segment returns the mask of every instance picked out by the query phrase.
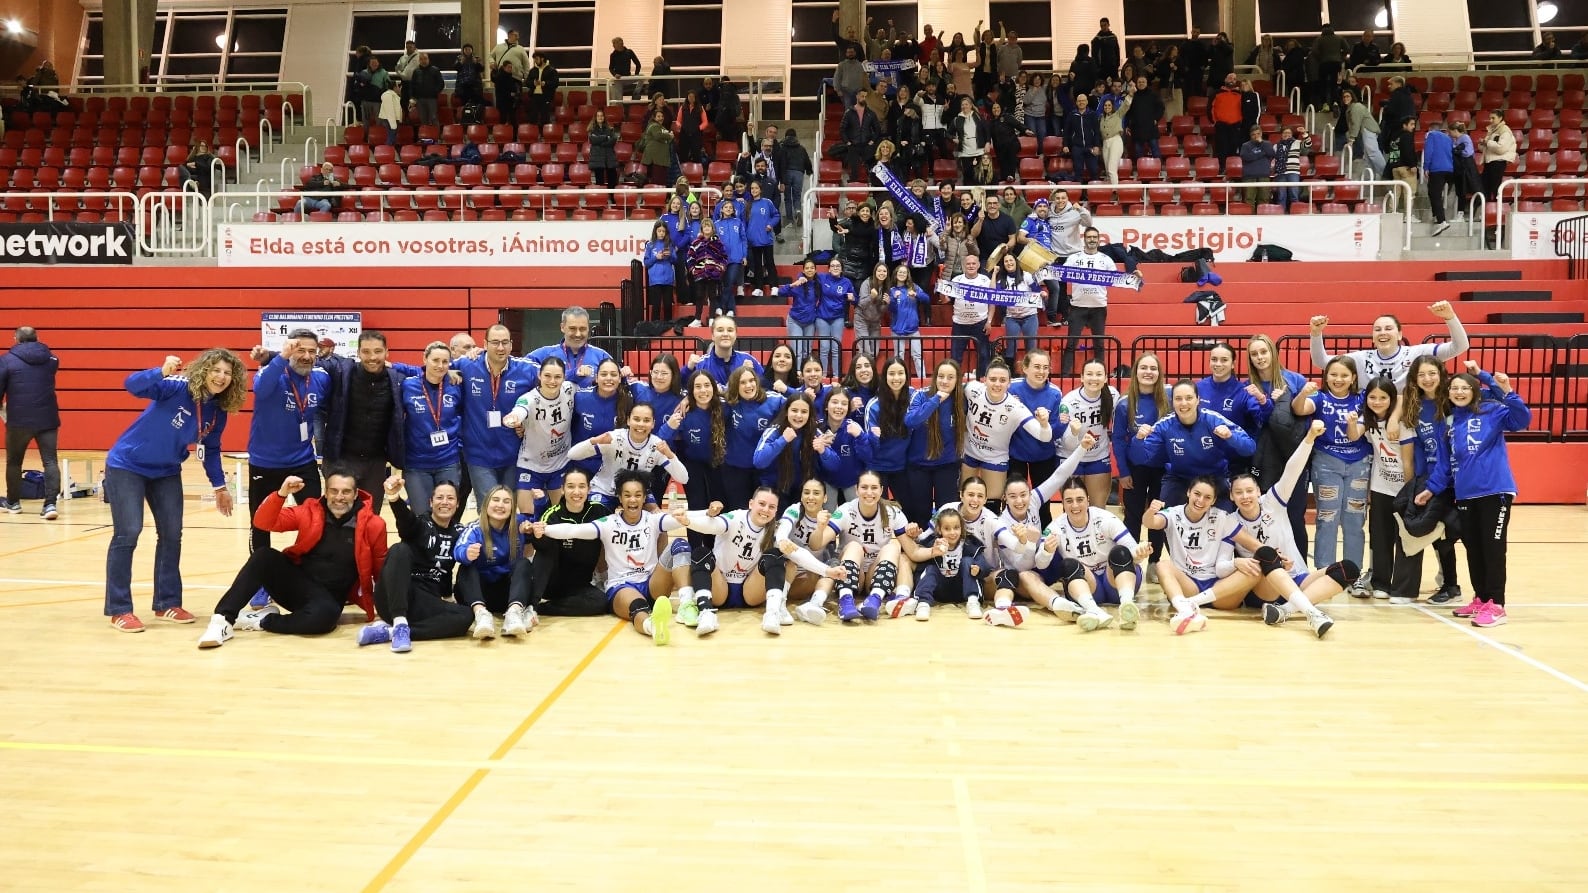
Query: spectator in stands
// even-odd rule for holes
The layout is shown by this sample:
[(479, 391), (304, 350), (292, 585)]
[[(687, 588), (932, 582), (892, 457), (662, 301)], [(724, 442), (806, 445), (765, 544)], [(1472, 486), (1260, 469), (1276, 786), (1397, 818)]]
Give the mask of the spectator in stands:
[(989, 131), (992, 143), (998, 162), (998, 177), (1005, 182), (1012, 182), (1016, 179), (1020, 146), (1019, 139), (1026, 131), (1010, 110), (998, 102), (994, 102), (991, 107), (989, 119)]
[(1259, 44), (1252, 49), (1247, 58), (1246, 65), (1256, 67), (1264, 78), (1272, 80), (1276, 71), (1280, 69), (1281, 54), (1272, 34), (1263, 34), (1260, 39)]
[(992, 253), (1001, 247), (1006, 252), (1014, 252), (1019, 228), (1013, 218), (1002, 211), (1000, 200), (996, 194), (988, 194), (983, 203), (983, 212), (971, 229), (971, 236), (976, 240), (978, 257), (982, 260), (982, 267), (994, 269)]
[(1090, 42), (1090, 54), (1100, 74), (1104, 76), (1115, 76), (1120, 68), (1121, 58), (1120, 44), (1117, 35), (1111, 31), (1109, 18), (1102, 18), (1099, 22), (1099, 31)]
[(552, 122), (556, 91), (560, 83), (560, 77), (556, 68), (552, 65), (544, 52), (537, 50), (532, 55), (532, 67), (525, 79), (525, 90), (528, 101), (530, 120), (543, 128)]
[(671, 229), (666, 222), (658, 220), (653, 228), (652, 239), (644, 246), (643, 261), (646, 272), (646, 295), (647, 319), (655, 321), (671, 321), (676, 278), (674, 262), (674, 249)]
[(724, 75), (720, 80), (718, 86), (719, 93), (713, 117), (718, 139), (727, 141), (731, 144), (738, 143), (741, 133), (740, 119), (742, 111), (742, 103), (738, 88), (733, 84), (728, 76)]
[(190, 181), (194, 182), (197, 190), (206, 197), (213, 193), (213, 163), (215, 159), (207, 142), (201, 140), (190, 146), (188, 158), (178, 169), (179, 180), (184, 184)]
[(840, 127), (840, 139), (848, 146), (846, 154), (851, 182), (865, 182), (867, 178), (866, 171), (874, 157), (877, 145), (881, 139), (881, 125), (876, 115), (868, 106), (868, 94), (863, 89), (856, 97), (854, 106), (845, 112)]
[(667, 125), (665, 115), (659, 111), (651, 113), (651, 120), (639, 142), (640, 163), (646, 167), (648, 184), (655, 186), (667, 184), (672, 161), (671, 149), (674, 137)]
[(57, 71), (51, 60), (45, 59), (39, 63), (31, 79), (32, 83), (41, 90), (50, 90), (59, 87), (60, 83)]
[(1175, 90), (1183, 88), (1184, 73), (1179, 59), (1180, 49), (1179, 45), (1172, 45), (1160, 55), (1153, 67), (1156, 88), (1164, 93), (1167, 102), (1172, 102)]
[[(341, 468), (331, 468), (326, 475), (326, 496), (318, 499), (319, 481), (291, 475), (257, 504), (253, 520), (255, 534), (263, 534), (265, 545), (255, 550), (218, 603), (198, 646), (205, 649), (220, 647), (233, 636), (233, 629), (258, 630), (290, 635), (322, 635), (335, 630), (344, 602), (351, 601), (373, 613), (373, 586), (387, 555), (387, 532), (384, 520), (371, 508), (370, 493), (360, 491), (352, 474)], [(296, 543), (281, 552), (269, 547), (269, 532), (297, 532)], [(290, 612), (284, 615), (272, 604), (246, 612), (250, 599), (261, 590)], [(297, 495), (301, 502), (286, 508), (285, 498)]]
[(697, 325), (704, 325), (707, 320), (719, 315), (733, 316), (733, 308), (725, 298), (722, 287), (728, 258), (725, 246), (718, 237), (715, 223), (708, 218), (702, 221), (699, 235), (694, 239), (688, 248), (686, 256), (690, 277), (694, 285)]
[(1375, 42), (1375, 34), (1373, 30), (1367, 29), (1362, 32), (1359, 42), (1351, 47), (1346, 67), (1354, 71), (1363, 67), (1371, 68), (1380, 64), (1382, 60), (1382, 54)]
[(1209, 46), (1202, 41), (1200, 28), (1193, 27), (1189, 38), (1180, 44), (1179, 63), (1183, 92), (1187, 98), (1206, 94), (1206, 76), (1210, 58)]
[(517, 66), (512, 61), (504, 60), (494, 68), (492, 78), (495, 102), (503, 123), (516, 128), (518, 121), (518, 109), (522, 92), (522, 82), (517, 73)]
[(1063, 132), (1065, 144), (1071, 155), (1074, 177), (1080, 183), (1085, 184), (1098, 177), (1101, 152), (1100, 118), (1091, 110), (1089, 96), (1083, 93), (1075, 96), (1075, 105), (1065, 114)]
[(802, 204), (806, 176), (814, 173), (813, 163), (808, 150), (800, 142), (796, 130), (792, 126), (784, 135), (781, 145), (783, 163), (779, 175), (782, 181), (784, 205), (783, 220), (797, 225), (802, 222)]
[(454, 94), (462, 105), (484, 104), (484, 86), (483, 82), (484, 66), (475, 56), (473, 44), (465, 43), (454, 64), (455, 73)]
[(1126, 94), (1122, 103), (1116, 106), (1114, 97), (1106, 97), (1102, 100), (1099, 124), (1099, 132), (1102, 142), (1101, 155), (1104, 175), (1111, 184), (1118, 185), (1118, 172), (1123, 153), (1123, 132), (1125, 117), (1134, 101), (1135, 86), (1131, 84), (1126, 87)]
[(979, 105), (996, 84), (998, 76), (998, 46), (995, 35), (991, 30), (983, 31), (981, 27), (982, 22), (978, 21), (974, 33), (976, 58), (972, 83), (973, 98)]
[(518, 30), (508, 30), (505, 41), (493, 47), (489, 55), (489, 67), (495, 83), (495, 75), (507, 64), (511, 65), (510, 73), (521, 86), (532, 64), (527, 51), (519, 42), (520, 38)]
[(1341, 70), (1350, 49), (1344, 38), (1336, 34), (1332, 24), (1324, 24), (1320, 36), (1313, 40), (1310, 56), (1315, 77), (1313, 84), (1314, 104), (1325, 110), (1329, 109), (1338, 97)]
[(1137, 75), (1125, 121), (1131, 136), (1133, 158), (1159, 157), (1158, 141), (1160, 134), (1160, 123), (1165, 113), (1164, 103), (1158, 91), (1149, 89), (1146, 75)]
[(840, 11), (835, 9), (832, 15), (832, 35), (840, 55), (845, 55), (849, 49), (854, 49), (856, 59), (863, 59), (866, 51), (865, 45), (860, 39), (856, 31), (852, 26), (842, 36), (839, 31)]
[(1227, 34), (1221, 31), (1217, 33), (1214, 41), (1208, 50), (1209, 57), (1208, 68), (1208, 83), (1213, 84), (1222, 84), (1228, 76), (1234, 72), (1234, 48)]
[(618, 182), (618, 161), (615, 148), (619, 137), (619, 131), (606, 121), (605, 109), (597, 108), (588, 131), (589, 147), (587, 153), (587, 163), (592, 172), (594, 182), (610, 189), (616, 189)]
[(314, 212), (334, 212), (340, 204), (340, 196), (335, 194), (346, 189), (347, 184), (337, 179), (334, 165), (328, 161), (321, 164), (319, 173), (311, 177), (302, 190), (303, 195), (297, 209), (299, 214), (304, 215)]
[(1573, 60), (1588, 60), (1588, 30), (1581, 34), (1578, 42), (1572, 46), (1570, 55)]
[(611, 42), (612, 50), (609, 56), (609, 74), (614, 78), (614, 90), (616, 98), (632, 94), (632, 98), (641, 99), (642, 84), (639, 79), (643, 70), (637, 54), (625, 46), (623, 37), (614, 37)]
[(955, 155), (959, 163), (960, 182), (967, 186), (976, 183), (975, 167), (989, 149), (990, 135), (987, 123), (978, 113), (970, 96), (960, 98), (960, 113), (950, 122), (947, 133), (949, 141), (955, 147)]
[(1225, 159), (1238, 153), (1241, 143), (1243, 116), (1241, 93), (1235, 74), (1227, 75), (1209, 107), (1209, 116), (1215, 128), (1214, 153), (1219, 160), (1222, 170)]
[(57, 519), (56, 499), (61, 490), (61, 479), (57, 456), (58, 435), (61, 424), (56, 378), (60, 361), (40, 339), (34, 327), (21, 326), (14, 333), (15, 343), (0, 360), (0, 400), (6, 411), (6, 496), (2, 507), (11, 514), (20, 512), (23, 458), (30, 443), (36, 445), (42, 461), (44, 473), (44, 504), (41, 514), (46, 521)]
[(1367, 164), (1374, 179), (1384, 174), (1384, 158), (1380, 145), (1380, 126), (1368, 111), (1367, 106), (1357, 101), (1353, 89), (1340, 90), (1340, 99), (1347, 127), (1345, 135), (1344, 146), (1352, 147)]
[(439, 126), (438, 100), (445, 87), (444, 75), (439, 67), (434, 65), (428, 53), (420, 53), (409, 84), (411, 94), (417, 107), (420, 125), (435, 127)]
[(1242, 133), (1247, 133), (1253, 126), (1258, 125), (1263, 112), (1263, 98), (1256, 92), (1253, 82), (1247, 78), (1240, 78), (1240, 84), (1242, 107)]
[(1043, 140), (1052, 132), (1049, 126), (1050, 96), (1046, 79), (1041, 73), (1031, 74), (1028, 88), (1024, 94), (1023, 123), (1035, 140), (1039, 156)]
[(774, 245), (776, 234), (781, 224), (781, 218), (773, 199), (764, 195), (759, 181), (752, 181), (749, 186), (749, 198), (746, 205), (745, 226), (748, 255), (747, 283), (752, 287), (754, 296), (760, 297), (778, 284), (774, 258)]
[[(1282, 128), (1275, 168), (1275, 180), (1284, 183), (1299, 183), (1301, 179), (1301, 165), (1312, 152), (1312, 138), (1303, 125)], [(1301, 201), (1301, 189), (1297, 187), (1280, 187), (1275, 190), (1277, 199), (1288, 213), (1291, 204)]]
[(670, 98), (675, 94), (677, 87), (677, 82), (671, 80), (672, 71), (670, 63), (660, 54), (653, 58), (652, 71), (652, 79), (649, 85), (649, 91), (653, 96), (659, 93), (665, 98)]
[(390, 82), (389, 74), (381, 68), (379, 57), (370, 56), (365, 69), (359, 73), (358, 77), (361, 108), (364, 123), (368, 126), (375, 124), (379, 117), (382, 97)]
[[(1239, 148), (1239, 156), (1242, 162), (1242, 181), (1246, 183), (1265, 183), (1271, 178), (1278, 152), (1275, 145), (1264, 139), (1261, 126), (1252, 126), (1249, 132), (1249, 139)], [(1244, 190), (1244, 200), (1254, 207), (1265, 202), (1267, 195), (1267, 189), (1255, 186), (1247, 186)]]
[(1471, 197), (1481, 191), (1481, 178), (1477, 168), (1475, 149), (1465, 123), (1458, 121), (1451, 125), (1454, 165), (1455, 169), (1453, 177), (1457, 200), (1456, 220), (1464, 222)]
[[(1099, 285), (1078, 285), (1073, 286), (1068, 318), (1068, 340), (1061, 356), (1060, 375), (1067, 378), (1073, 374), (1075, 354), (1083, 331), (1089, 331), (1094, 337), (1094, 354), (1097, 360), (1103, 361), (1105, 356), (1104, 338), (1105, 334), (1108, 297), (1108, 287)], [(1112, 272), (1116, 269), (1114, 260), (1100, 251), (1101, 237), (1097, 228), (1088, 226), (1083, 233), (1083, 250), (1066, 258), (1063, 266)]]
[(414, 41), (409, 39), (405, 44), (405, 49), (391, 73), (394, 79), (400, 79), (402, 84), (401, 99), (403, 110), (407, 109), (413, 96), (411, 82), (414, 72), (420, 63), (420, 54)]
[(697, 163), (701, 161), (701, 156), (704, 134), (710, 123), (705, 107), (700, 103), (696, 92), (691, 89), (678, 109), (673, 122), (678, 163)]
[[(1077, 47), (1076, 55), (1069, 69), (1069, 81), (1067, 87), (1068, 97), (1091, 93), (1101, 78), (1094, 61), (1091, 57), (1089, 46), (1082, 44)], [(1062, 105), (1067, 108), (1073, 103), (1061, 98)]]
[[(1395, 123), (1395, 128), (1386, 138), (1386, 172), (1393, 178), (1407, 183), (1410, 188), (1410, 200), (1403, 212), (1412, 217), (1412, 204), (1415, 200), (1419, 184), (1418, 171), (1419, 158), (1415, 143), (1416, 117), (1407, 117)], [(1386, 191), (1385, 210), (1391, 212), (1395, 209), (1397, 192)]]
[(386, 90), (382, 93), (379, 120), (387, 129), (386, 145), (393, 146), (397, 143), (398, 129), (404, 120), (405, 110), (402, 94), (404, 90), (402, 79), (393, 77), (389, 79)]
[(1018, 33), (1012, 30), (1006, 32), (1001, 21), (999, 27), (1000, 32), (1004, 34), (1003, 41), (998, 45), (997, 54), (997, 72), (1000, 78), (1013, 80), (1019, 72), (1023, 63), (1023, 50), (1018, 43)]
[(1415, 88), (1409, 85), (1404, 77), (1397, 75), (1387, 79), (1386, 85), (1390, 88), (1390, 92), (1383, 106), (1381, 121), (1394, 124), (1407, 118), (1416, 118), (1420, 110)]
[(854, 107), (858, 94), (867, 87), (869, 80), (856, 48), (851, 45), (844, 50), (844, 57), (837, 65), (832, 76), (834, 89), (838, 92), (846, 113)]
[(1504, 120), (1501, 111), (1490, 111), (1482, 146), (1482, 186), (1485, 197), (1491, 204), (1496, 201), (1499, 187), (1503, 181), (1506, 168), (1517, 161), (1517, 143), (1514, 133)]

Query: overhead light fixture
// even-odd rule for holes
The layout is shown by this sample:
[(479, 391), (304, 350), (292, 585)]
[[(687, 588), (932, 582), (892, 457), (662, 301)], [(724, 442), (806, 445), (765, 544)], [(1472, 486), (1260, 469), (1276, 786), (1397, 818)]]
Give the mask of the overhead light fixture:
[(1537, 4), (1537, 19), (1540, 24), (1548, 24), (1556, 17), (1559, 11), (1558, 6), (1549, 0), (1545, 0)]
[(214, 41), (218, 49), (224, 50), (226, 45), (226, 38), (224, 33), (216, 35)]
[(18, 19), (11, 19), (6, 22), (6, 28), (9, 33), (15, 35), (19, 35), (23, 33), (24, 29), (23, 25)]
[(1374, 21), (1374, 27), (1378, 29), (1385, 29), (1389, 27), (1389, 14), (1387, 8), (1382, 8), (1375, 14)]

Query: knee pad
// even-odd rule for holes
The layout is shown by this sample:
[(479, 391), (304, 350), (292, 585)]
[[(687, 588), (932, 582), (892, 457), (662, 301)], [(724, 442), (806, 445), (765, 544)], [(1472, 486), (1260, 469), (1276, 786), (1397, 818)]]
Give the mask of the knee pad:
[(784, 589), (786, 581), (786, 561), (780, 553), (773, 551), (763, 553), (758, 563), (758, 568), (766, 582), (766, 589)]
[(664, 557), (664, 565), (670, 569), (687, 566), (691, 560), (691, 546), (689, 540), (685, 537), (679, 537), (672, 540)]
[(1325, 572), (1328, 577), (1338, 583), (1343, 588), (1349, 586), (1357, 580), (1360, 575), (1360, 568), (1353, 562), (1349, 560), (1343, 560), (1330, 565)]
[(1059, 578), (1067, 590), (1068, 583), (1083, 580), (1086, 572), (1078, 560), (1066, 557), (1061, 559), (1059, 570)]
[(1112, 575), (1135, 571), (1136, 563), (1132, 551), (1121, 545), (1116, 545), (1109, 550), (1108, 564)]
[(996, 516), (1002, 514), (1004, 507), (1004, 501), (1001, 499), (987, 499), (985, 505), (986, 509), (990, 511)]
[(845, 577), (841, 582), (841, 586), (851, 591), (858, 588), (861, 576), (861, 572), (859, 564), (853, 560), (844, 560), (841, 565), (845, 572)]
[(994, 578), (995, 582), (995, 589), (1005, 589), (1013, 591), (1017, 590), (1018, 586), (1018, 581), (1017, 574), (1011, 571), (1003, 570), (997, 573)]
[(873, 575), (872, 585), (874, 589), (880, 589), (885, 593), (892, 593), (897, 582), (897, 567), (894, 561), (880, 561)]
[(1264, 576), (1274, 571), (1283, 569), (1283, 562), (1276, 549), (1270, 546), (1262, 546), (1255, 552), (1254, 556), (1257, 561)]
[(713, 553), (707, 552), (700, 558), (694, 560), (690, 565), (690, 585), (698, 592), (711, 592), (711, 578), (712, 572), (715, 568), (715, 562)]

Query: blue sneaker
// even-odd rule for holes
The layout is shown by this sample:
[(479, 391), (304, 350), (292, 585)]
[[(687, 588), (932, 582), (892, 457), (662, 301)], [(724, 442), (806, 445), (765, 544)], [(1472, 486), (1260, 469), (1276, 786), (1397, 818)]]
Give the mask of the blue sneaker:
[(878, 619), (882, 603), (881, 597), (876, 594), (870, 594), (862, 603), (859, 610), (860, 614), (867, 620), (874, 621)]
[(855, 600), (852, 595), (841, 595), (838, 600), (838, 615), (841, 621), (847, 623), (851, 623), (860, 620), (861, 616), (860, 612), (856, 609)]
[(393, 640), (392, 628), (383, 621), (377, 620), (363, 627), (360, 631), (358, 641), (360, 647), (389, 642)]
[(249, 606), (256, 609), (264, 607), (270, 603), (270, 597), (268, 593), (265, 589), (261, 588), (255, 594), (250, 601)]
[(412, 649), (411, 631), (408, 623), (400, 623), (391, 627), (390, 639), (392, 651), (398, 653), (407, 653)]

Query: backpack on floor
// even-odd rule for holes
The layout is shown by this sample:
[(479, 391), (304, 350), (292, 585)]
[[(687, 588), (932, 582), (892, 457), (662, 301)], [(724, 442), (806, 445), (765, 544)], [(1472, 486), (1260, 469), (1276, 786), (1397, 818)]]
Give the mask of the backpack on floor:
[(22, 474), (22, 482), (20, 492), (20, 499), (39, 500), (53, 497), (47, 497), (45, 490), (45, 476), (43, 472), (38, 470), (25, 470)]

